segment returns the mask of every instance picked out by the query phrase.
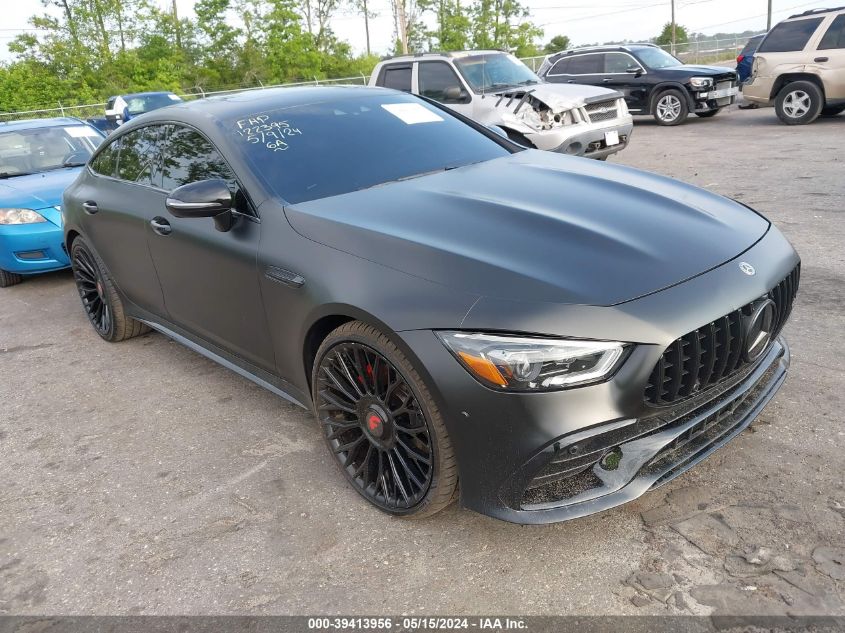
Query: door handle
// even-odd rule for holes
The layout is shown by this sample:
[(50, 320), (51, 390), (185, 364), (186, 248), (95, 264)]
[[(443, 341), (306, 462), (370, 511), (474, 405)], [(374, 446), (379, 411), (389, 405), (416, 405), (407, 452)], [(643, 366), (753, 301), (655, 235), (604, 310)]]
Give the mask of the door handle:
[(576, 83), (574, 82), (576, 81), (571, 79), (566, 82), (567, 83)]
[(150, 224), (154, 232), (160, 235), (164, 236), (168, 235), (172, 232), (172, 228), (170, 224), (166, 219), (159, 216), (155, 216), (150, 222)]
[(601, 81), (603, 81), (603, 83), (608, 83), (612, 81), (612, 78), (605, 78)]
[(92, 201), (85, 201), (82, 206), (85, 212), (90, 215), (96, 214), (98, 211), (98, 206), (96, 202)]
[(825, 57), (827, 56), (823, 57), (816, 57), (814, 60), (814, 62), (820, 63), (827, 62), (829, 61), (829, 57)]

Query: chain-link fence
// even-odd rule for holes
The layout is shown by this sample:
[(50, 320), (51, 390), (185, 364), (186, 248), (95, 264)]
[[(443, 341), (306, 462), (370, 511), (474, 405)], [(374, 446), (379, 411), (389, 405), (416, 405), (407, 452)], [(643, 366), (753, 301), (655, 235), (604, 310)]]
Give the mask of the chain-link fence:
[[(675, 46), (674, 54), (685, 63), (711, 63), (731, 60), (737, 56), (749, 38), (745, 37), (736, 37), (727, 39), (695, 40)], [(81, 118), (99, 118), (104, 116), (105, 104), (64, 105), (60, 103), (53, 105), (46, 105), (42, 108), (15, 112), (0, 112), (0, 122), (29, 118), (40, 118), (66, 116)], [(230, 87), (210, 90), (197, 86), (180, 96), (186, 99), (190, 99), (270, 88), (312, 85), (339, 85), (343, 84), (366, 85), (369, 79), (365, 74), (333, 79), (316, 79), (306, 81), (269, 85), (258, 84), (253, 86)], [(524, 63), (536, 72), (539, 68), (545, 56), (520, 58)], [(661, 46), (671, 54), (673, 46)]]

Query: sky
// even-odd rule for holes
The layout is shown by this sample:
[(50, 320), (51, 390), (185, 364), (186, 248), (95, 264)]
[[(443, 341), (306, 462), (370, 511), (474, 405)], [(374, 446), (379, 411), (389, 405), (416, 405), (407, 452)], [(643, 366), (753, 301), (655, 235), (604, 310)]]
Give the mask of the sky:
[[(543, 28), (546, 41), (558, 34), (568, 35), (574, 45), (623, 40), (645, 40), (657, 35), (671, 17), (670, 0), (522, 0), (530, 10), (532, 21)], [(676, 0), (676, 22), (691, 31), (712, 34), (718, 32), (765, 31), (767, 0)], [(26, 28), (30, 15), (44, 12), (40, 0), (1, 0), (3, 20), (0, 24), (0, 60), (10, 60), (10, 55), (6, 46), (19, 29)], [(385, 54), (390, 49), (393, 39), (393, 27), (390, 0), (372, 0), (370, 8), (378, 14), (370, 23), (371, 45), (374, 53)], [(342, 11), (332, 20), (332, 27), (337, 35), (351, 44), (357, 53), (365, 50), (364, 20), (348, 11)], [(773, 0), (773, 24), (792, 14), (809, 9), (842, 4), (836, 0)], [(177, 0), (180, 16), (191, 17), (194, 0)], [(163, 6), (166, 0), (158, 0)]]

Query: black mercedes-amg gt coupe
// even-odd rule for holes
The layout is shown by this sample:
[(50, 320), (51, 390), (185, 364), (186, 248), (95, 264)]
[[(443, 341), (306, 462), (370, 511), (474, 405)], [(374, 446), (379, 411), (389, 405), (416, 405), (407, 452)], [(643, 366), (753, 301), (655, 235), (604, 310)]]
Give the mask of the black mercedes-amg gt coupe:
[(315, 412), (331, 456), (353, 488), (372, 504), (393, 515), (421, 517), (441, 510), (457, 498), (467, 508), (518, 523), (546, 523), (578, 517), (619, 505), (679, 475), (746, 428), (781, 386), (789, 363), (788, 347), (780, 335), (798, 289), (799, 257), (781, 233), (764, 217), (743, 205), (679, 182), (637, 170), (524, 148), (438, 104), (396, 91), (357, 87), (317, 87), (258, 91), (176, 105), (136, 118), (107, 139), (63, 197), (65, 236), (82, 305), (100, 337), (117, 342), (154, 328), (283, 397)]

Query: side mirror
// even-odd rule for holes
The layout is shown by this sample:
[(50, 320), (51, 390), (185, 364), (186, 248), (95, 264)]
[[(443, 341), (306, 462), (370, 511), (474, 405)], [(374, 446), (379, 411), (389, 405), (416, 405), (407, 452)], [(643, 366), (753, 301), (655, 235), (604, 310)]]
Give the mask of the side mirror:
[(224, 232), (230, 230), (233, 224), (232, 208), (233, 204), (232, 194), (226, 181), (219, 179), (212, 179), (186, 184), (172, 191), (166, 200), (166, 208), (173, 216), (181, 218), (213, 218), (216, 229)]
[(468, 97), (468, 93), (462, 87), (458, 86), (451, 86), (443, 90), (443, 95), (444, 101), (455, 102), (459, 102), (463, 101)]
[(643, 69), (639, 67), (630, 67), (626, 69), (626, 73), (633, 74), (637, 77), (641, 76), (643, 71)]

